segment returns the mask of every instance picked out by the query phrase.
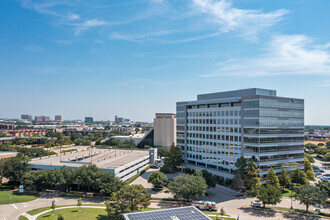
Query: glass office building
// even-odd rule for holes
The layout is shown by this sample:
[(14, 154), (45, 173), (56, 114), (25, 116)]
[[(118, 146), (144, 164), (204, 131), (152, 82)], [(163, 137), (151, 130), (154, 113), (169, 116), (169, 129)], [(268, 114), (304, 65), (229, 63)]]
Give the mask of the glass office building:
[(303, 168), (304, 164), (304, 99), (276, 97), (276, 91), (272, 90), (260, 89), (255, 88), (240, 90), (198, 95), (196, 101), (177, 102), (177, 145), (180, 146), (184, 154), (185, 166), (191, 169), (206, 169), (214, 175), (226, 179), (231, 179), (234, 177), (235, 165), (236, 160), (241, 156), (248, 158), (253, 158), (260, 169), (260, 178), (266, 175), (269, 168), (273, 167), (276, 173), (283, 167), (287, 170), (291, 170), (297, 167)]

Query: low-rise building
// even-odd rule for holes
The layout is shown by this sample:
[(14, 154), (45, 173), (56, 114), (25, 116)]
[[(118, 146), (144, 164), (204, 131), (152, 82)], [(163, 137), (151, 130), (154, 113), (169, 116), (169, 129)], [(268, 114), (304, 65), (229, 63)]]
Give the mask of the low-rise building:
[(59, 168), (63, 166), (74, 168), (78, 168), (84, 165), (95, 164), (99, 168), (104, 170), (104, 171), (113, 173), (120, 179), (124, 181), (130, 178), (144, 169), (150, 164), (154, 164), (157, 157), (157, 149), (141, 150), (110, 149), (97, 149), (92, 148), (92, 149), (63, 153), (59, 155), (53, 155), (40, 158), (35, 158), (30, 161), (30, 167), (33, 169), (52, 169)]

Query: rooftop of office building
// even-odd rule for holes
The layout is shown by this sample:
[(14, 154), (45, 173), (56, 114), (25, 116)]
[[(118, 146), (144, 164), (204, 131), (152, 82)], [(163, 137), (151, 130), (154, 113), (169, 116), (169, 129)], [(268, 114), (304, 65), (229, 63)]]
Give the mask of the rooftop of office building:
[[(91, 162), (101, 169), (115, 169), (133, 161), (137, 160), (142, 157), (149, 155), (149, 151), (145, 150), (135, 150), (113, 149), (94, 149), (82, 150), (64, 153), (60, 155), (55, 155), (38, 158), (32, 159), (30, 162), (31, 165), (42, 166), (54, 166), (54, 168), (60, 166), (79, 167), (90, 164)], [(92, 157), (90, 156), (92, 153)]]

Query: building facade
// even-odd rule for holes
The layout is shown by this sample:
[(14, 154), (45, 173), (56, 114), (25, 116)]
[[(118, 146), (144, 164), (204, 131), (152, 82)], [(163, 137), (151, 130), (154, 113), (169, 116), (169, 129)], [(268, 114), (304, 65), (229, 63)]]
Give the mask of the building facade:
[(154, 146), (160, 147), (164, 147), (169, 148), (172, 144), (176, 145), (176, 114), (170, 113), (156, 113), (156, 116), (154, 120)]
[(24, 114), (22, 114), (21, 117), (21, 119), (25, 120), (32, 121), (33, 117), (32, 119), (32, 115)]
[(64, 121), (64, 117), (61, 115), (56, 115), (55, 117), (55, 121), (62, 122)]
[(35, 121), (38, 122), (49, 122), (50, 121), (50, 117), (46, 116), (35, 116)]
[(85, 117), (85, 123), (93, 123), (93, 117)]
[(115, 118), (115, 123), (120, 124), (124, 122), (124, 118), (116, 115)]
[(280, 97), (276, 96), (276, 91), (272, 90), (260, 89), (248, 89), (199, 95), (196, 101), (180, 102), (177, 103), (177, 145), (180, 146), (184, 154), (185, 164), (188, 168), (197, 169), (206, 169), (214, 175), (227, 179), (233, 179), (235, 170), (235, 162), (241, 155), (248, 159), (252, 158), (259, 167), (260, 171), (259, 175), (263, 179), (271, 167), (278, 173), (283, 166), (287, 171), (292, 170), (297, 167), (304, 168), (304, 100), (291, 98)]

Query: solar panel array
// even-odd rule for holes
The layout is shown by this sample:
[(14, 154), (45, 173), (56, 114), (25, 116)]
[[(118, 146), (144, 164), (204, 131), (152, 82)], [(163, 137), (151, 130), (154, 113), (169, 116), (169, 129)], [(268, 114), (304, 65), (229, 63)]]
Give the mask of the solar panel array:
[(143, 212), (130, 213), (124, 214), (126, 220), (208, 220), (212, 219), (210, 218), (196, 208), (191, 206), (187, 207), (169, 209), (159, 210)]

